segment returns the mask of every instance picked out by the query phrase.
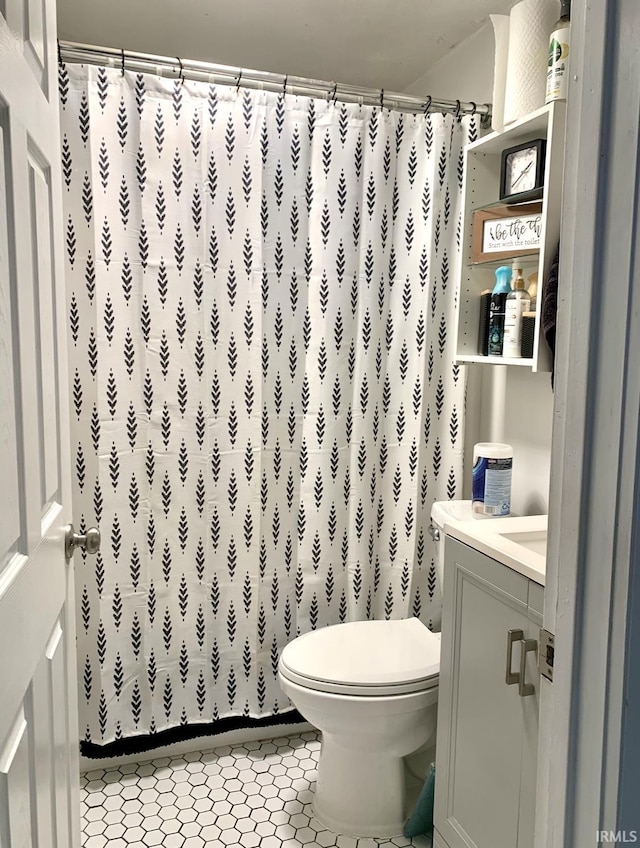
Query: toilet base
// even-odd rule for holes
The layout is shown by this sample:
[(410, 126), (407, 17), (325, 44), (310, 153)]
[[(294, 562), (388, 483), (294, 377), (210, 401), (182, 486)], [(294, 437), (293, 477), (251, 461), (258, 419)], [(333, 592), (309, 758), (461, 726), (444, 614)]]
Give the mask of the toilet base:
[(353, 836), (382, 838), (402, 835), (406, 812), (405, 772), (403, 758), (378, 752), (372, 753), (360, 750), (355, 754), (343, 740), (339, 740), (325, 733), (323, 738), (316, 790), (312, 805), (314, 814), (320, 823), (333, 832)]

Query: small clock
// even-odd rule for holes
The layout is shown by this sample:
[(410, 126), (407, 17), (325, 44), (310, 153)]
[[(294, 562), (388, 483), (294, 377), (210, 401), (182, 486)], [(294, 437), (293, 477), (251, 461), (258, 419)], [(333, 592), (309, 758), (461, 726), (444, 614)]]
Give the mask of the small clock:
[(502, 151), (500, 186), (500, 200), (529, 200), (542, 198), (543, 191), (546, 144), (546, 139), (535, 139)]

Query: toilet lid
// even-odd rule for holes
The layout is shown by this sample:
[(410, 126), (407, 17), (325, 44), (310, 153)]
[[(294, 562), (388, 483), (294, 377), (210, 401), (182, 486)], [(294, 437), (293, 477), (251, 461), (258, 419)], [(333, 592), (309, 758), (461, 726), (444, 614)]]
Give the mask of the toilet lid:
[(367, 695), (416, 692), (437, 685), (440, 659), (440, 634), (433, 634), (416, 618), (396, 621), (362, 621), (330, 626), (300, 636), (287, 645), (281, 654), (280, 667), (285, 677), (306, 687), (326, 691)]

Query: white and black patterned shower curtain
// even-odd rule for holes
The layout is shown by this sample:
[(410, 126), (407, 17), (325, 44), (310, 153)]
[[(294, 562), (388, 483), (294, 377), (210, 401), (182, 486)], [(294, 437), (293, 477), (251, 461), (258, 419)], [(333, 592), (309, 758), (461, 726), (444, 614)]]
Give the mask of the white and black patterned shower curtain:
[(431, 502), (460, 493), (464, 389), (462, 372), (452, 363), (454, 276), (459, 257), (461, 153), (476, 121), (396, 113), (381, 109), (69, 65), (61, 70), (62, 133), (71, 370), (75, 516), (102, 529), (102, 552), (77, 564), (81, 727), (86, 740), (96, 743), (229, 716), (263, 716), (289, 707), (275, 680), (279, 652), (298, 633), (346, 620), (416, 616), (435, 627), (439, 622), (440, 593), (425, 537)]

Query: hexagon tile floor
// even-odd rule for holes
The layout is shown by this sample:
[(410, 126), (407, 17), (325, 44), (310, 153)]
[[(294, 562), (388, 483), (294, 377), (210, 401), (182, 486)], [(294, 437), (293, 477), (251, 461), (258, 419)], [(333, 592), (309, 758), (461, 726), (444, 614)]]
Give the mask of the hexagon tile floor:
[(410, 840), (403, 837), (381, 840), (340, 836), (325, 829), (315, 820), (311, 811), (311, 800), (320, 746), (319, 734), (312, 732), (300, 735), (188, 754), (176, 759), (163, 758), (140, 764), (126, 764), (114, 770), (94, 769), (81, 777), (81, 804), (83, 848), (92, 848), (253, 848), (393, 848), (413, 845), (425, 848), (432, 843), (426, 837)]

